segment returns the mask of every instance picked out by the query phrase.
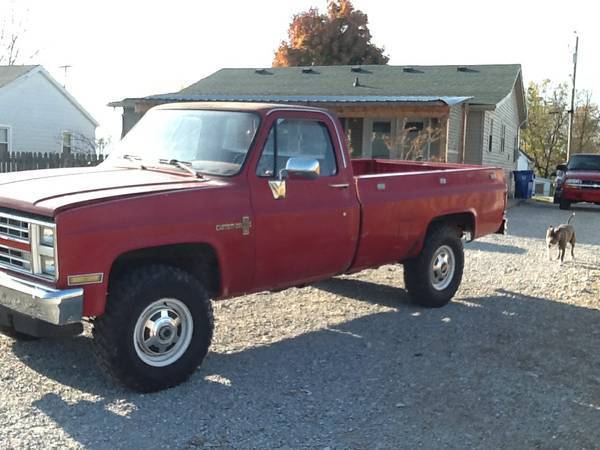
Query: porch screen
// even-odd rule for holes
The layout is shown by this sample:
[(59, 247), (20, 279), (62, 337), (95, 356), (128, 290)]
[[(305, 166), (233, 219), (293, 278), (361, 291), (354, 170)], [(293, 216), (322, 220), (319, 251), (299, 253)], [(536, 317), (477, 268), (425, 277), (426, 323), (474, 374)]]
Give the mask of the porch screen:
[(351, 158), (359, 158), (363, 157), (363, 118), (346, 118), (345, 121), (345, 130), (347, 138)]

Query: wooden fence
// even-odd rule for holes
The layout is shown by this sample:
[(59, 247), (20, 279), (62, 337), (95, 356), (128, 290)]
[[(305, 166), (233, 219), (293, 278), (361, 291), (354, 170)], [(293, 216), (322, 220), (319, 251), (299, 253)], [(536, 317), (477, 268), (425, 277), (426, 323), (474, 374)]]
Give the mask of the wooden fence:
[(55, 168), (95, 166), (104, 160), (104, 155), (88, 154), (66, 154), (52, 153), (30, 152), (4, 152), (0, 154), (0, 173)]

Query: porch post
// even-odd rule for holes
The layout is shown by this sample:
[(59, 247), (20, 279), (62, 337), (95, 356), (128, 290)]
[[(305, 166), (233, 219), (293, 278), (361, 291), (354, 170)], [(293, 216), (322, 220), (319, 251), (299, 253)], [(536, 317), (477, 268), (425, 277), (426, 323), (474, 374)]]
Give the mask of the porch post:
[(460, 162), (465, 165), (466, 153), (466, 141), (467, 131), (468, 109), (468, 104), (463, 103), (462, 108), (462, 116), (461, 139), (461, 158)]
[(441, 134), (440, 145), (440, 150), (443, 150), (444, 160), (443, 162), (448, 162), (448, 153), (449, 131), (449, 114), (447, 114), (440, 119), (443, 121), (444, 130)]

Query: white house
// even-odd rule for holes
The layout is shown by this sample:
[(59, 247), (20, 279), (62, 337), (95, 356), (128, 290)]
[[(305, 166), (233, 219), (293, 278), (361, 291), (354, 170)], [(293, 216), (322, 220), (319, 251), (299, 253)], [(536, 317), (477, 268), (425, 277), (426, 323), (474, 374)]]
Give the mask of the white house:
[(519, 171), (528, 170), (533, 170), (534, 168), (534, 160), (527, 154), (523, 151), (524, 150), (519, 149), (517, 163), (517, 169), (515, 169)]
[(35, 65), (27, 66), (0, 66), (0, 154), (7, 152), (58, 152), (88, 153), (94, 151), (95, 133), (98, 123), (42, 66)]

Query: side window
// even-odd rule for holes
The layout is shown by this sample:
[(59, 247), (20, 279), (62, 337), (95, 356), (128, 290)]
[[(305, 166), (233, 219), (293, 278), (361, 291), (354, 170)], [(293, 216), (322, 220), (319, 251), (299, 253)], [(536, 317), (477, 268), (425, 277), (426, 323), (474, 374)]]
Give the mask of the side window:
[(304, 157), (319, 160), (321, 176), (332, 176), (337, 174), (337, 166), (331, 138), (326, 125), (322, 122), (310, 120), (292, 120), (280, 119), (271, 129), (257, 168), (257, 176), (268, 177), (276, 176), (286, 165), (289, 158), (294, 157)]
[(10, 135), (10, 129), (7, 127), (1, 127), (0, 125), (0, 154), (9, 152), (10, 148), (10, 143), (9, 139)]
[(276, 173), (274, 165), (275, 165), (274, 157), (275, 141), (275, 132), (276, 124), (270, 130), (268, 138), (264, 147), (263, 152), (257, 166), (257, 175), (261, 177), (273, 177)]
[(62, 137), (62, 150), (63, 154), (71, 154), (72, 150), (73, 142), (73, 133), (64, 131)]

